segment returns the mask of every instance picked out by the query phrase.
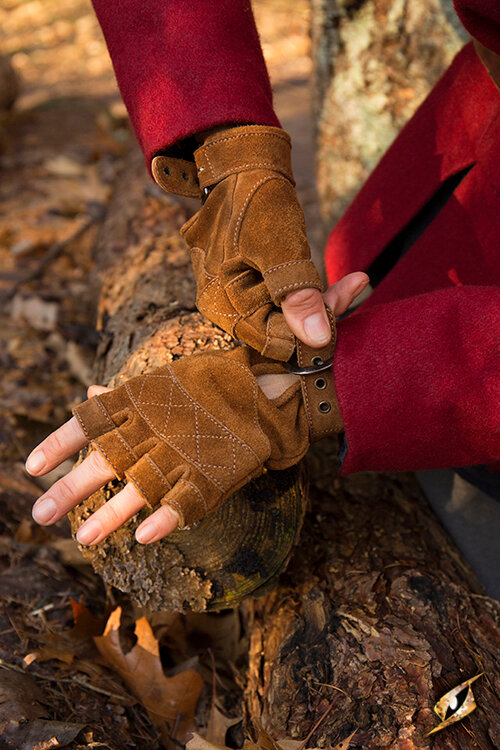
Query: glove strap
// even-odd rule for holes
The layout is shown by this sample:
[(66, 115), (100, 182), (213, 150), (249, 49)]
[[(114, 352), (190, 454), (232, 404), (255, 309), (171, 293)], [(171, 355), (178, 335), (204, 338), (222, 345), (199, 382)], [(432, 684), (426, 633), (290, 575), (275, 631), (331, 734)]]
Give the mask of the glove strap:
[(204, 189), (212, 186), (228, 175), (256, 169), (270, 170), (286, 177), (295, 185), (291, 163), (291, 144), (290, 135), (280, 128), (268, 126), (251, 125), (234, 127), (214, 134), (208, 137), (203, 144), (194, 154), (200, 187)]
[(291, 163), (291, 145), (290, 136), (282, 129), (269, 126), (252, 125), (232, 127), (207, 137), (203, 145), (194, 152), (195, 162), (164, 155), (156, 156), (152, 161), (152, 173), (157, 184), (167, 192), (190, 197), (200, 198), (214, 185), (229, 175), (256, 169), (271, 171), (284, 176), (295, 186)]
[(335, 317), (328, 307), (327, 311), (332, 329), (332, 340), (327, 346), (320, 349), (312, 348), (297, 340), (296, 350), (297, 354), (297, 363), (283, 363), (285, 368), (289, 371), (300, 375), (303, 399), (310, 433), (310, 443), (316, 442), (324, 437), (342, 432), (344, 427), (334, 384), (333, 371), (333, 357), (336, 340), (336, 332)]
[(197, 177), (197, 171), (196, 166), (193, 162), (169, 156), (155, 156), (152, 162), (152, 173), (156, 183), (167, 192), (190, 197), (201, 198), (202, 192)]

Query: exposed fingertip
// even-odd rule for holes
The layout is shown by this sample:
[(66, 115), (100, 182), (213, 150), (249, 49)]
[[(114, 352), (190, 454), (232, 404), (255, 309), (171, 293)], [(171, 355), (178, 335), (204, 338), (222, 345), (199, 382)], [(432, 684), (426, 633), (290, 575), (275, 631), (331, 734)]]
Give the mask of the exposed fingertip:
[(25, 467), (27, 472), (31, 475), (36, 475), (40, 473), (45, 467), (47, 462), (43, 452), (39, 450), (36, 450), (31, 453), (26, 462)]
[(159, 533), (157, 527), (155, 523), (151, 521), (148, 521), (144, 523), (136, 530), (135, 537), (138, 542), (142, 544), (147, 544), (155, 541)]
[(32, 512), (32, 516), (36, 523), (43, 525), (49, 525), (55, 517), (57, 513), (57, 507), (55, 501), (48, 497), (38, 500), (33, 507)]

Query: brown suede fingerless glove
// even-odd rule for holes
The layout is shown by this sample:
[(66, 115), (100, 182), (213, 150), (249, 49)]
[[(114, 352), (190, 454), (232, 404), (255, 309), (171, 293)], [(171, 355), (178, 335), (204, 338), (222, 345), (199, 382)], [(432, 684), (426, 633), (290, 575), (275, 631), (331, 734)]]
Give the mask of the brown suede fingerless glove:
[(180, 229), (190, 249), (197, 286), (197, 305), (199, 310), (228, 333), (270, 358), (287, 361), (293, 353), (295, 341), (278, 306), (289, 292), (306, 288), (322, 289), (322, 283), (310, 256), (303, 213), (296, 194), (290, 155), (291, 150), (290, 137), (283, 129), (266, 126), (242, 126), (227, 129), (208, 136), (202, 146), (194, 152), (195, 163), (167, 156), (156, 156), (152, 164), (153, 175), (158, 184), (169, 192), (202, 197), (204, 201), (201, 209)]
[[(172, 506), (179, 514), (181, 527), (188, 525), (216, 509), (224, 499), (267, 468), (284, 469), (298, 462), (305, 454), (311, 441), (342, 430), (342, 422), (335, 394), (331, 368), (321, 374), (299, 378), (278, 398), (269, 400), (261, 390), (256, 379), (259, 374), (285, 372), (283, 364), (264, 359), (246, 346), (227, 352), (207, 352), (187, 357), (130, 380), (118, 388), (94, 397), (72, 410), (92, 447), (100, 451), (120, 479), (125, 478), (133, 483), (150, 506), (160, 503)], [(299, 365), (310, 366), (318, 357), (317, 350), (303, 349), (299, 356)]]

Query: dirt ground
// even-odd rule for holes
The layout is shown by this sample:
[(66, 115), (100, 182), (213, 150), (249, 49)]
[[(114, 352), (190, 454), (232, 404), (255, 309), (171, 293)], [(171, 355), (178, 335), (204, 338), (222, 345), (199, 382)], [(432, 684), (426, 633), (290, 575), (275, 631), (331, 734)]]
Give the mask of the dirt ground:
[[(89, 2), (82, 0), (4, 0), (0, 9), (0, 53), (10, 55), (21, 80), (21, 93), (13, 110), (0, 115), (0, 631), (0, 748), (153, 748), (162, 746), (162, 725), (139, 690), (128, 665), (111, 660), (109, 641), (98, 650), (92, 636), (102, 634), (107, 613), (123, 606), (121, 634), (124, 652), (134, 644), (133, 626), (138, 617), (129, 603), (105, 588), (83, 560), (64, 522), (51, 529), (40, 529), (31, 520), (30, 505), (58, 474), (35, 482), (26, 475), (22, 465), (33, 445), (68, 418), (72, 406), (85, 398), (97, 341), (94, 329), (94, 301), (87, 296), (87, 278), (92, 266), (93, 241), (110, 197), (112, 183), (125, 153), (133, 141), (102, 36)], [(284, 0), (259, 0), (255, 3), (257, 19), (275, 88), (278, 113), (295, 140), (295, 167), (312, 243), (318, 258), (321, 234), (314, 184), (309, 78), (307, 0), (295, 0), (293, 16)], [(237, 631), (237, 613), (214, 622), (209, 615), (153, 624), (160, 651), (150, 668), (163, 665), (171, 678), (195, 670), (203, 679), (201, 699), (193, 724), (206, 725), (213, 699), (213, 664), (217, 678), (219, 704), (237, 722), (226, 739), (234, 744), (242, 742), (241, 723), (235, 714), (245, 662), (245, 639)], [(222, 743), (231, 720), (219, 718), (218, 736)], [(139, 645), (150, 637), (145, 626), (137, 635)], [(170, 690), (158, 677), (159, 689)]]

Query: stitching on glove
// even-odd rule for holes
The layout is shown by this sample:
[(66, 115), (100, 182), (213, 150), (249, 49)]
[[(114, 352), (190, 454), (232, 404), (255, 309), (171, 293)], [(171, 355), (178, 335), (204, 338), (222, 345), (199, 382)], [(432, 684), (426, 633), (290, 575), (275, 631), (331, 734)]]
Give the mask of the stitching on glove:
[(212, 146), (227, 141), (242, 138), (247, 138), (251, 136), (257, 136), (261, 138), (266, 137), (275, 137), (285, 141), (288, 145), (290, 143), (290, 139), (284, 131), (278, 132), (268, 132), (256, 131), (254, 132), (246, 132), (223, 137), (212, 141), (201, 147), (204, 149), (208, 149)]
[(155, 506), (159, 503), (149, 500), (147, 492), (144, 489), (139, 481), (133, 473), (129, 470), (127, 470), (126, 475), (127, 479), (130, 479), (136, 486), (139, 489), (140, 493), (144, 498), (148, 506), (152, 508), (157, 507)]
[(201, 492), (197, 486), (185, 478), (178, 479), (178, 483), (182, 483), (189, 486), (197, 494), (201, 501), (202, 505), (204, 509), (205, 515), (209, 513), (209, 510), (206, 502)]
[(276, 336), (271, 330), (276, 320), (275, 316), (269, 316), (266, 328), (266, 340), (262, 352), (262, 356), (266, 356), (266, 352), (272, 343), (272, 339), (285, 342), (286, 343), (291, 344), (292, 340), (292, 336), (291, 334), (290, 339), (284, 338), (280, 336)]
[(116, 426), (116, 425), (104, 404), (103, 403), (98, 395), (97, 397), (96, 395), (96, 402), (105, 417), (110, 425), (111, 425), (113, 430)]
[(115, 473), (116, 477), (121, 480), (124, 476), (123, 472), (117, 469), (113, 462), (109, 457), (106, 451), (99, 442), (99, 439), (95, 439), (90, 442), (90, 446), (95, 448), (101, 452), (105, 459), (110, 465)]
[[(171, 380), (171, 387), (169, 397), (169, 403), (171, 404), (174, 385), (179, 389), (192, 405), (195, 410), (199, 410), (212, 422), (217, 426), (219, 432), (226, 433), (227, 439), (238, 443), (240, 450), (245, 450), (251, 453), (259, 465), (260, 460), (251, 447), (244, 442), (228, 428), (224, 426), (191, 397), (177, 378), (171, 367), (167, 363), (166, 367), (171, 375), (160, 375), (156, 374), (149, 377), (159, 377)], [(130, 398), (137, 410), (153, 431), (156, 434), (167, 444), (186, 459), (188, 463), (200, 471), (208, 480), (222, 491), (224, 490), (224, 486), (203, 468), (211, 465), (195, 461), (194, 457), (189, 455), (179, 446), (165, 435), (165, 431), (168, 423), (168, 415), (163, 427), (163, 432), (160, 433), (157, 427), (152, 423), (131, 392), (129, 382), (123, 383)], [(258, 430), (262, 431), (256, 419), (257, 413), (255, 409), (254, 421)], [(234, 474), (235, 459), (233, 457), (233, 467), (232, 474)], [(243, 366), (241, 366), (248, 376), (249, 374)], [(230, 467), (221, 467), (227, 469), (231, 471)], [(186, 407), (189, 405), (185, 404), (180, 406)], [(256, 386), (252, 383), (254, 390)], [(235, 361), (233, 364), (239, 365)], [(147, 402), (152, 405), (153, 402)]]
[(113, 431), (114, 433), (119, 439), (133, 457), (135, 462), (136, 461), (140, 458), (139, 457), (135, 451), (125, 438), (122, 436), (119, 430), (119, 427), (116, 427)]
[[(220, 293), (224, 294), (225, 289), (221, 286), (220, 277), (214, 277), (198, 296), (197, 304), (201, 311), (201, 305), (204, 306), (202, 312), (207, 313), (212, 313), (214, 316), (224, 318), (239, 318), (241, 317), (239, 313), (223, 313), (218, 310), (210, 308), (204, 305), (203, 299), (205, 295), (209, 292), (214, 284), (216, 285), (213, 302), (217, 306), (217, 294)], [(229, 303), (234, 310), (234, 308), (230, 302)]]
[(244, 212), (245, 212), (251, 200), (257, 191), (258, 187), (267, 182), (274, 180), (285, 182), (291, 184), (285, 178), (272, 175), (265, 177), (253, 184), (246, 197), (237, 219), (235, 227), (233, 243), (233, 249), (237, 251), (238, 236), (241, 226)]
[(309, 259), (298, 259), (300, 260), (295, 260), (282, 263), (275, 265), (263, 272), (262, 271), (263, 276), (272, 273), (276, 270), (281, 268), (298, 264), (307, 264), (312, 265), (312, 261)]
[(166, 499), (164, 504), (171, 507), (178, 512), (179, 519), (179, 523), (178, 528), (181, 529), (187, 528), (185, 521), (183, 509), (177, 501), (173, 499)]
[(164, 473), (152, 458), (149, 454), (146, 454), (144, 458), (155, 472), (165, 484), (169, 491), (173, 488), (171, 484), (166, 477)]
[(277, 296), (283, 291), (291, 289), (300, 287), (301, 288), (312, 286), (316, 289), (317, 279), (308, 281), (309, 280), (305, 279), (304, 280), (290, 284), (280, 287), (274, 291), (274, 295)]
[(90, 437), (86, 428), (79, 414), (75, 413), (73, 416), (76, 418), (85, 436), (90, 443)]
[[(289, 173), (285, 169), (277, 166), (275, 162), (265, 163), (267, 162), (243, 163), (234, 165), (223, 172), (219, 173), (215, 172), (214, 168), (210, 162), (208, 154), (205, 155), (208, 164), (209, 162), (209, 167), (212, 173), (209, 179), (216, 179), (219, 181), (226, 177), (236, 173), (240, 170), (248, 168), (249, 169), (262, 169), (267, 168), (278, 174), (285, 176)], [(204, 184), (206, 184), (206, 179), (204, 179)], [(287, 182), (290, 182), (289, 178)]]

